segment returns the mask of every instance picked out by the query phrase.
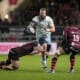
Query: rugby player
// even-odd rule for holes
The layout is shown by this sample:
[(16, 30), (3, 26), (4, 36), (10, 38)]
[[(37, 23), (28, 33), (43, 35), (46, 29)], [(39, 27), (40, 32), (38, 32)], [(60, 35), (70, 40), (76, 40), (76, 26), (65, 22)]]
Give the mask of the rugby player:
[(19, 47), (13, 48), (9, 51), (8, 58), (4, 61), (0, 61), (0, 69), (9, 70), (17, 70), (19, 67), (19, 63), (20, 59), (19, 61), (20, 57), (28, 55), (34, 54), (36, 53), (31, 53), (35, 50), (37, 50), (39, 54), (40, 51), (43, 51), (43, 49), (39, 47), (38, 49), (37, 45), (37, 41), (34, 41), (23, 45)]
[[(55, 28), (53, 20), (50, 16), (47, 16), (47, 12), (45, 8), (41, 8), (39, 12), (39, 15), (34, 17), (33, 18), (30, 24), (28, 25), (27, 30), (32, 32), (33, 33), (37, 32), (36, 33), (36, 38), (39, 44), (43, 47), (45, 51), (42, 52), (42, 67), (45, 68), (47, 67), (46, 62), (46, 58), (47, 60), (48, 55), (45, 54), (48, 54), (49, 50), (50, 52), (51, 44), (51, 32), (55, 32)], [(34, 28), (34, 26), (36, 28), (36, 32)]]
[(62, 47), (59, 47), (54, 55), (54, 57), (52, 59), (50, 70), (47, 72), (51, 73), (55, 73), (55, 67), (57, 60), (58, 56), (59, 56), (64, 53), (69, 54), (70, 54), (70, 66), (69, 71), (70, 73), (74, 72), (75, 56), (77, 53), (80, 53), (80, 27), (74, 25), (73, 26), (71, 22), (69, 22), (69, 26), (64, 29), (63, 36), (63, 40), (61, 46)]

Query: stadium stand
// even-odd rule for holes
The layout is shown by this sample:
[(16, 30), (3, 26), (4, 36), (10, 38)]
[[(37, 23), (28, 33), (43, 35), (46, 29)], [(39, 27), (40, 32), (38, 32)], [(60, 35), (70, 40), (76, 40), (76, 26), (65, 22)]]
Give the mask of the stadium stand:
[(33, 0), (30, 0), (32, 4), (27, 7), (26, 7), (23, 9), (22, 10), (20, 9), (15, 10), (9, 13), (9, 14), (11, 18), (11, 22), (6, 21), (8, 20), (2, 21), (0, 18), (0, 41), (28, 41), (35, 40), (35, 33), (34, 35), (32, 34), (26, 33), (25, 30), (25, 25), (27, 26), (30, 21), (31, 21), (32, 17), (33, 17), (38, 14), (38, 11), (40, 7), (46, 7), (49, 15), (54, 19), (54, 22), (56, 26), (56, 32), (54, 33), (52, 33), (52, 40), (55, 41), (60, 42), (62, 39), (62, 32), (66, 25), (68, 25), (68, 20), (73, 20), (73, 21), (76, 25), (79, 24), (80, 24), (80, 17), (79, 19), (80, 15), (80, 1), (78, 0), (60, 0), (62, 1), (58, 0), (35, 0), (33, 4)]

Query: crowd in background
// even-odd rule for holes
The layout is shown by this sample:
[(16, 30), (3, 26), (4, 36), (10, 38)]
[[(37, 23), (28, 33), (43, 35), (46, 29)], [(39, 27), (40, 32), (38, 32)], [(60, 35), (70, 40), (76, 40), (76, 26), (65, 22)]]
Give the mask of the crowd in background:
[[(10, 12), (10, 16), (12, 20), (11, 22), (8, 22), (6, 18), (3, 22), (0, 18), (0, 26), (1, 24), (14, 25), (24, 25), (28, 23), (26, 22), (30, 22), (33, 16), (38, 15), (38, 12), (39, 8), (44, 7), (46, 7), (47, 10), (49, 15), (54, 19), (55, 25), (62, 26), (63, 26), (67, 25), (69, 20), (72, 20), (73, 23), (77, 25), (78, 24), (80, 24), (80, 4), (79, 6), (80, 2), (76, 0), (39, 0), (37, 1), (35, 0), (34, 3), (29, 9), (25, 8), (25, 10), (15, 12), (14, 10), (14, 12)], [(33, 3), (33, 0), (32, 1)]]
[[(61, 38), (62, 40), (62, 38), (58, 36), (61, 36), (62, 34), (62, 30), (66, 27), (64, 26), (68, 25), (68, 23), (70, 20), (73, 24), (80, 25), (80, 2), (79, 2), (76, 0), (32, 0), (32, 4), (33, 3), (28, 9), (27, 7), (24, 9), (20, 11), (18, 10), (13, 11), (9, 13), (9, 17), (7, 14), (6, 16), (4, 21), (3, 22), (0, 18), (0, 35), (3, 35), (1, 36), (3, 37), (0, 36), (0, 41), (9, 41), (24, 40), (29, 40), (27, 39), (31, 40), (30, 39), (25, 37), (27, 35), (29, 36), (30, 35), (25, 33), (25, 25), (27, 26), (28, 24), (35, 15), (38, 15), (39, 10), (41, 7), (45, 7), (47, 9), (48, 15), (49, 15), (53, 18), (56, 28), (56, 32), (52, 34), (56, 37), (53, 37), (53, 41), (54, 40), (58, 41), (58, 37), (59, 38), (59, 42)], [(9, 20), (7, 19), (10, 18)], [(8, 28), (9, 27), (11, 28)], [(17, 28), (19, 29), (16, 29)]]

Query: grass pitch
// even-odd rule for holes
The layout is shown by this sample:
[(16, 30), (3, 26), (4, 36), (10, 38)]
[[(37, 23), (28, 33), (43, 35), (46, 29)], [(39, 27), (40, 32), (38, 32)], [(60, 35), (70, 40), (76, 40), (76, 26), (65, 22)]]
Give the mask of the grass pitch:
[[(41, 56), (37, 55), (33, 55), (31, 56), (26, 56), (21, 58), (20, 61), (20, 68), (16, 71), (10, 71), (0, 70), (0, 80), (80, 80), (80, 56), (78, 55), (76, 56), (75, 71), (74, 73), (67, 73), (67, 72), (69, 68), (69, 56), (67, 55), (60, 56), (58, 59), (58, 61), (56, 65), (56, 73), (54, 74), (47, 73), (42, 69), (41, 60)], [(52, 56), (50, 56), (47, 62), (48, 63), (48, 67), (50, 68), (51, 60)], [(6, 56), (4, 56), (0, 55), (0, 60), (2, 60), (6, 59)]]

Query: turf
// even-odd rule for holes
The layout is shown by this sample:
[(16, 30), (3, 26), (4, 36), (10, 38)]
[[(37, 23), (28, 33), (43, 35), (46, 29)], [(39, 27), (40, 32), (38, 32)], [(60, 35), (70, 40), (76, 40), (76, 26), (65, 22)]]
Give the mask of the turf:
[[(71, 73), (67, 73), (67, 72), (69, 68), (69, 56), (68, 55), (64, 55), (60, 57), (59, 57), (58, 61), (56, 65), (56, 73), (54, 74), (52, 74), (44, 72), (43, 68), (42, 70), (41, 61), (41, 56), (37, 55), (33, 55), (31, 56), (26, 56), (21, 58), (20, 61), (20, 66), (19, 70), (15, 71), (8, 71), (0, 70), (0, 80), (80, 80), (80, 56), (78, 55), (76, 56), (75, 71), (76, 72), (69, 74)], [(51, 55), (48, 60), (48, 67), (50, 67), (51, 57), (52, 59)], [(0, 60), (3, 60), (7, 57), (5, 56), (0, 55)]]

